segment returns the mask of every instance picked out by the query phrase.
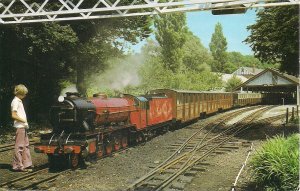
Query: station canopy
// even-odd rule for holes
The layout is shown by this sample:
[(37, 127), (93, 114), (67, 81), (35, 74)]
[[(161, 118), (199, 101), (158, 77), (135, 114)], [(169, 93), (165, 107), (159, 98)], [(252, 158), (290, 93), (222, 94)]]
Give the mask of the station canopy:
[(264, 92), (294, 92), (297, 90), (297, 86), (299, 86), (299, 78), (296, 77), (285, 73), (282, 73), (274, 69), (268, 68), (259, 73), (248, 80), (236, 88), (237, 91), (241, 90), (245, 91)]

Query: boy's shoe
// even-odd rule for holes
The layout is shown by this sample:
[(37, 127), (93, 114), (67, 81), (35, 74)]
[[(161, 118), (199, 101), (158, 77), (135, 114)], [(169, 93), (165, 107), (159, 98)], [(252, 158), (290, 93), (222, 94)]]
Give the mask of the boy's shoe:
[(32, 172), (32, 169), (14, 169), (11, 171), (18, 172)]
[(35, 167), (36, 166), (32, 165), (26, 168), (27, 169), (34, 169)]
[(33, 169), (29, 168), (28, 168), (24, 170), (26, 170), (26, 172), (29, 172), (27, 173), (32, 172), (33, 172)]

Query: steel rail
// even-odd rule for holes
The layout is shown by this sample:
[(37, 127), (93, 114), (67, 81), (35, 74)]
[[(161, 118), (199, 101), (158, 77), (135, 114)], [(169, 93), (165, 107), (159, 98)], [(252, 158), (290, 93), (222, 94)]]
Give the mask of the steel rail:
[[(0, 146), (0, 149), (3, 149), (9, 147), (15, 146), (15, 144), (6, 144), (8, 145), (4, 145)], [(29, 141), (29, 143), (35, 143), (35, 141)]]
[[(222, 140), (216, 145), (210, 149), (200, 156), (194, 159), (196, 152), (197, 151), (194, 151), (188, 160), (182, 165), (181, 169), (174, 174), (172, 174), (169, 178), (164, 180), (163, 183), (158, 187), (154, 189), (156, 190), (160, 190), (164, 188), (168, 185), (176, 178), (184, 172), (189, 168), (196, 164), (197, 162), (207, 156), (215, 150), (224, 143), (229, 141), (231, 139), (236, 135), (242, 131), (240, 130), (245, 130), (245, 128), (243, 128), (247, 125), (240, 125), (236, 131), (229, 136)], [(246, 123), (248, 123), (252, 121), (258, 116), (264, 112), (272, 108), (273, 107), (268, 107), (262, 109), (253, 115), (246, 119), (249, 119), (249, 122)], [(234, 126), (233, 129), (236, 129), (237, 126)]]
[(32, 189), (30, 188), (35, 189), (36, 186), (42, 183), (49, 182), (54, 180), (59, 176), (64, 173), (71, 171), (71, 169), (67, 169), (67, 170), (62, 171), (55, 174), (42, 179), (38, 178), (38, 181), (32, 183), (28, 185), (24, 186), (20, 188), (17, 189), (20, 190), (25, 190), (30, 189)]
[[(0, 151), (0, 153), (7, 151), (12, 150), (15, 148), (13, 144), (12, 146), (6, 146), (5, 148), (1, 148)], [(33, 143), (28, 146), (33, 145), (38, 144), (35, 142), (31, 142)]]
[[(153, 169), (145, 175), (137, 180), (132, 184), (128, 187), (130, 188), (133, 188), (138, 184), (152, 175), (164, 168), (166, 163), (173, 163), (169, 161), (171, 160), (171, 159), (183, 150), (184, 147), (197, 135), (206, 127), (212, 125), (212, 122), (208, 122), (208, 123), (201, 127), (198, 131), (193, 134), (182, 143), (176, 151), (171, 154), (168, 158), (159, 165)], [(242, 112), (246, 110), (253, 109), (251, 108), (246, 108), (241, 110), (240, 110), (230, 113), (228, 117), (223, 120), (221, 120), (218, 124), (213, 127), (214, 128), (225, 121), (226, 120), (231, 117), (238, 113)], [(187, 152), (180, 155), (182, 156), (178, 157), (181, 158), (185, 157), (188, 153)]]
[(34, 189), (36, 186), (42, 183), (49, 182), (54, 180), (59, 176), (61, 175), (59, 174), (57, 174), (46, 178), (33, 183), (27, 186), (25, 186), (17, 189), (22, 190), (26, 190), (32, 188)]
[(6, 186), (11, 184), (25, 179), (36, 175), (37, 174), (41, 173), (45, 171), (46, 171), (50, 170), (46, 167), (44, 168), (43, 166), (43, 168), (34, 172), (32, 172), (23, 176), (19, 177), (9, 181), (2, 183), (0, 183), (0, 187)]
[[(196, 132), (185, 141), (171, 156), (158, 166), (142, 177), (129, 186), (129, 189), (133, 189), (137, 187), (143, 181), (147, 179), (153, 175), (158, 172), (160, 173), (180, 162), (190, 156), (187, 155), (191, 155), (194, 156), (197, 151), (202, 148), (206, 145), (211, 141), (219, 137), (220, 136), (215, 136), (215, 138), (210, 139), (203, 144), (203, 142), (213, 129), (220, 125), (221, 124), (225, 121), (233, 117), (238, 113), (244, 112), (248, 110), (253, 110), (263, 106), (256, 106), (253, 108), (247, 108), (233, 112), (229, 114), (210, 129), (210, 131), (206, 133), (204, 137), (202, 137), (202, 140), (197, 143), (193, 148), (192, 150), (182, 154), (176, 158), (172, 160), (171, 159), (189, 143), (192, 138), (194, 138), (203, 128), (208, 126), (212, 124), (213, 123), (209, 123)], [(186, 164), (188, 163), (190, 159), (188, 159), (188, 161), (184, 163)], [(223, 131), (222, 134), (224, 134)]]
[[(183, 154), (185, 156), (180, 157), (180, 159), (182, 159), (188, 154), (195, 152), (204, 147), (210, 142), (211, 142), (226, 133), (227, 133), (228, 129), (225, 130), (212, 138), (211, 138), (208, 140), (203, 144), (203, 142), (207, 137), (215, 128), (219, 126), (227, 120), (230, 120), (233, 116), (234, 118), (237, 113), (246, 112), (244, 111), (249, 110), (248, 108), (234, 112), (230, 114), (224, 118), (217, 124), (210, 128), (210, 129), (203, 137), (193, 148), (193, 149)], [(168, 168), (169, 167), (173, 165), (171, 162), (170, 165), (163, 167), (163, 170)], [(250, 108), (250, 111), (255, 109), (251, 108)], [(197, 131), (196, 133), (198, 133)], [(178, 164), (178, 161), (177, 162)]]
[[(33, 172), (31, 172), (25, 175), (3, 183), (0, 183), (0, 187), (7, 186), (17, 182), (26, 180), (31, 179), (35, 176), (45, 172), (49, 171), (49, 168), (44, 166), (47, 166), (47, 164), (44, 164), (35, 168), (42, 168), (38, 170)], [(67, 169), (63, 171), (62, 171), (57, 174), (50, 176), (26, 186), (22, 187), (23, 188), (18, 188), (18, 190), (24, 190), (32, 188), (35, 186), (39, 185), (39, 184), (51, 181), (57, 178), (60, 174), (73, 170), (71, 169)], [(126, 147), (114, 152), (109, 155), (102, 156), (99, 160), (112, 156), (116, 155), (115, 154), (123, 152), (129, 149), (129, 147)]]
[(42, 168), (38, 170), (33, 172), (29, 172), (29, 173), (25, 175), (14, 179), (0, 184), (0, 187), (7, 186), (9, 187), (11, 185), (20, 182), (32, 179), (36, 177), (38, 178), (35, 178), (39, 181), (34, 182), (22, 187), (19, 187), (16, 189), (21, 190), (26, 190), (32, 188), (36, 188), (34, 187), (42, 183), (48, 182), (53, 180), (57, 177), (63, 173), (70, 171), (72, 169), (67, 169), (57, 173), (53, 175), (48, 176), (48, 174), (44, 174), (48, 177), (42, 179), (39, 177), (36, 176), (42, 176), (40, 175), (46, 173), (50, 170), (49, 169), (48, 167), (43, 167), (46, 165), (42, 165), (36, 168)]

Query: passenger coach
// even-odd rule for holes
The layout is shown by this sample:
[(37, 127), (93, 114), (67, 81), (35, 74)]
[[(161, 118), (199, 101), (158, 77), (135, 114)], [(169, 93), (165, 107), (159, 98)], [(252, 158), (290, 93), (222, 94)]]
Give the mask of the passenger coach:
[(196, 119), (200, 117), (203, 117), (208, 114), (214, 113), (218, 111), (225, 110), (231, 108), (233, 104), (233, 97), (232, 93), (215, 93), (211, 92), (189, 91), (184, 90), (164, 89), (157, 89), (149, 92), (151, 94), (165, 94), (167, 97), (172, 98), (173, 118), (173, 122), (174, 121), (182, 123), (188, 122)]

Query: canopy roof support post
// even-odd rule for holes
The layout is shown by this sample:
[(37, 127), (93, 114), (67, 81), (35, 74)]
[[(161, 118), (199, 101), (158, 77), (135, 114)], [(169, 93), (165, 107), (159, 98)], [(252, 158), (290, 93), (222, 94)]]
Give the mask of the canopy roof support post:
[(297, 87), (297, 106), (299, 106), (300, 98), (299, 90), (300, 92), (300, 86), (298, 84)]

